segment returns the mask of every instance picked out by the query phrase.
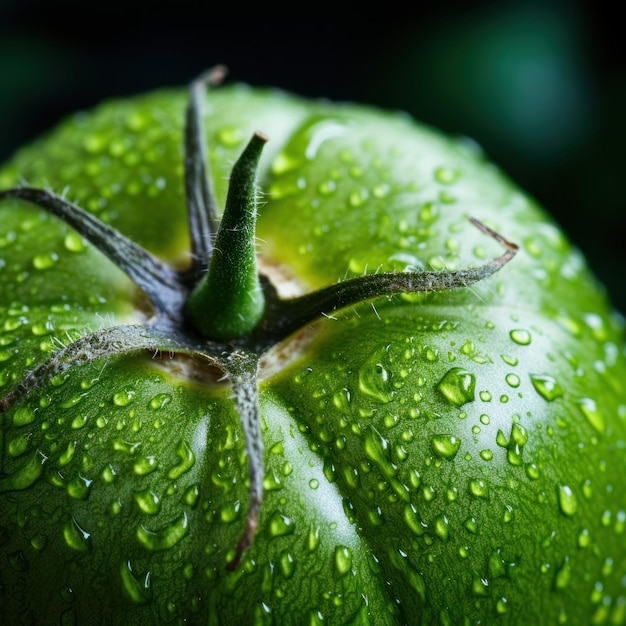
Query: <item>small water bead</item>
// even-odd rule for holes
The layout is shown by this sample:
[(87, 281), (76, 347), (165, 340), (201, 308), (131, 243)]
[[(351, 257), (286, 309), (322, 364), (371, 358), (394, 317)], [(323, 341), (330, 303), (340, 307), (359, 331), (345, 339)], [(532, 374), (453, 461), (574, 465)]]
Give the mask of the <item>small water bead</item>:
[(532, 339), (531, 335), (527, 330), (521, 329), (515, 329), (510, 332), (510, 336), (513, 341), (519, 345), (529, 345)]
[(176, 465), (169, 470), (168, 475), (169, 479), (176, 479), (191, 468), (195, 463), (195, 455), (188, 443), (182, 440), (179, 444), (176, 450), (176, 453), (179, 459)]
[(508, 385), (514, 388), (518, 388), (521, 383), (520, 377), (516, 375), (511, 373), (507, 375), (505, 379)]
[(0, 478), (0, 493), (7, 491), (23, 490), (32, 486), (41, 475), (43, 471), (43, 467), (48, 459), (40, 452), (35, 452), (27, 462), (14, 473)]

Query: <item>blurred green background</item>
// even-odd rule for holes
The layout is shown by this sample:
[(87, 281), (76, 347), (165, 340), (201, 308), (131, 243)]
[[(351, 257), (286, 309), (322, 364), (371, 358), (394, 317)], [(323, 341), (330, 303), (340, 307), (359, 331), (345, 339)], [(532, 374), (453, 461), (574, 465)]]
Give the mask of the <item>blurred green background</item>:
[(53, 126), (61, 117), (111, 96), (131, 94), (166, 85), (184, 85), (201, 70), (220, 61), (229, 66), (231, 79), (285, 88), (307, 96), (361, 101), (389, 108), (399, 108), (449, 133), (472, 136), (494, 161), (547, 208), (586, 255), (599, 278), (606, 284), (618, 309), (626, 313), (626, 293), (622, 276), (626, 263), (626, 207), (623, 176), (626, 133), (626, 69), (621, 21), (607, 2), (508, 0), (411, 4), (407, 9), (388, 4), (367, 10), (360, 4), (296, 4), (282, 8), (233, 6), (225, 10), (213, 3), (193, 4), (180, 0), (165, 7), (154, 2), (111, 0), (101, 3), (72, 0), (0, 0), (0, 161), (8, 158), (16, 148)]

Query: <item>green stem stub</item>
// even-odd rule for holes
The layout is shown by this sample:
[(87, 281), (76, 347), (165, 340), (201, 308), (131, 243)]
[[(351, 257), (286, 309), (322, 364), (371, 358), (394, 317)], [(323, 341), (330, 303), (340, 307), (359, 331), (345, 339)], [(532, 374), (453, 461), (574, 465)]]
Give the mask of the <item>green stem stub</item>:
[(255, 236), (257, 204), (256, 171), (261, 152), (267, 139), (262, 133), (255, 133), (239, 159), (233, 168), (224, 213), (218, 230), (214, 247), (207, 273), (189, 296), (186, 305), (186, 315), (204, 337), (220, 341), (244, 337), (256, 327), (264, 314), (265, 302), (258, 274), (256, 258), (256, 240)]

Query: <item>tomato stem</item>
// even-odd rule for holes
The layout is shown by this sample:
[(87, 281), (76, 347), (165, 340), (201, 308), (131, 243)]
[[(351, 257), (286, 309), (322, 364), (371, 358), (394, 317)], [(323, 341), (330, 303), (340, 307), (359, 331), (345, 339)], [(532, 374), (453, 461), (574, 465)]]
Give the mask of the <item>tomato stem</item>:
[(256, 173), (259, 159), (267, 138), (257, 131), (253, 136), (232, 170), (226, 203), (207, 273), (189, 296), (186, 305), (186, 314), (198, 331), (207, 339), (218, 340), (240, 339), (250, 333), (262, 318), (264, 310), (264, 296), (259, 280), (256, 257), (256, 234), (257, 200)]

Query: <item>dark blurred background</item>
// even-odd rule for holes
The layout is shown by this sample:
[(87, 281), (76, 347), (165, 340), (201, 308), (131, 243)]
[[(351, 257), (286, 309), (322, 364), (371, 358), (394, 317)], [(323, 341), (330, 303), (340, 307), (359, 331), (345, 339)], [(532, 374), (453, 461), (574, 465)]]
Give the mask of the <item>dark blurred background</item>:
[(155, 2), (110, 0), (102, 3), (73, 0), (0, 0), (0, 162), (70, 112), (92, 106), (107, 97), (132, 94), (162, 86), (185, 84), (201, 70), (220, 61), (229, 66), (231, 78), (261, 85), (275, 85), (308, 96), (358, 101), (409, 111), (412, 115), (447, 132), (471, 136), (515, 180), (547, 207), (587, 256), (598, 277), (607, 285), (618, 308), (626, 312), (623, 272), (626, 267), (626, 202), (624, 192), (626, 157), (626, 68), (621, 20), (607, 1), (519, 0), (419, 3), (397, 10), (392, 3), (377, 4), (379, 11), (364, 9), (361, 3), (295, 4), (279, 9), (233, 6), (222, 10), (214, 3), (169, 2), (167, 8)]

